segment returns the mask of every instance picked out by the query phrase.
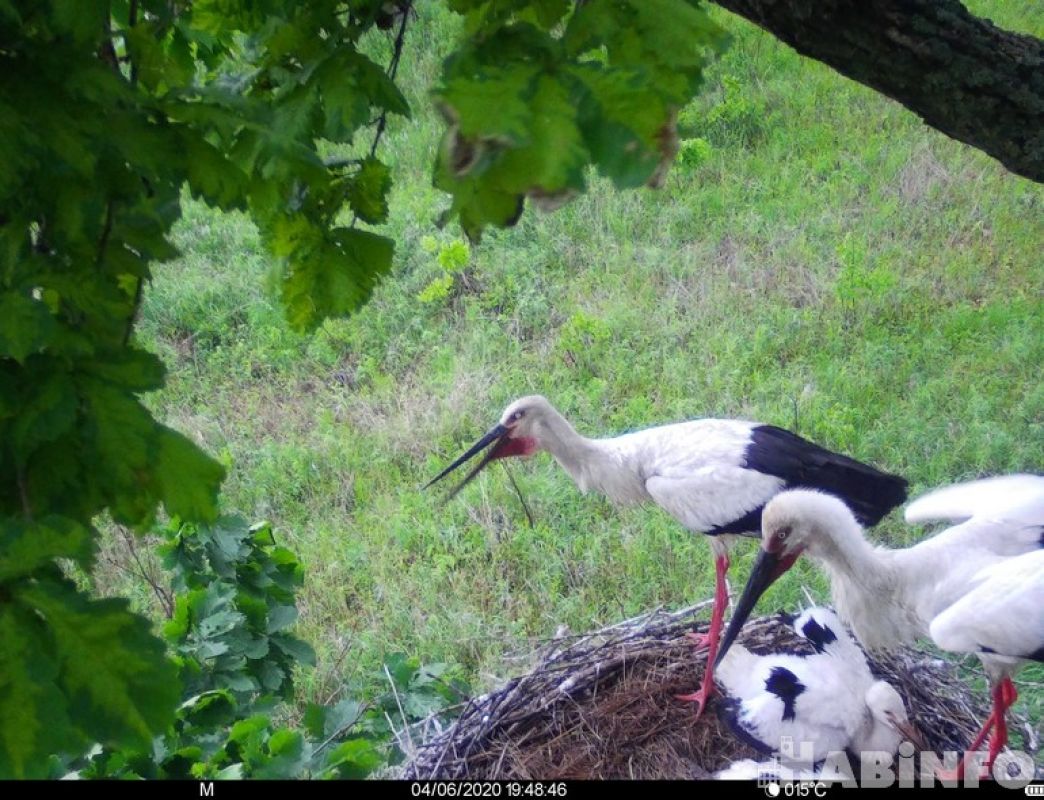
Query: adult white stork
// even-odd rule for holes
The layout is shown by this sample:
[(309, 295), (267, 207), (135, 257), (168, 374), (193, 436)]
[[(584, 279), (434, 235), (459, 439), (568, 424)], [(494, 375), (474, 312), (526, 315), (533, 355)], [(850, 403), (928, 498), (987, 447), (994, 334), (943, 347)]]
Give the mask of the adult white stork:
[(542, 450), (550, 452), (583, 492), (598, 491), (617, 503), (655, 502), (691, 532), (710, 534), (716, 561), (716, 588), (709, 635), (704, 639), (710, 650), (701, 690), (682, 698), (696, 702), (700, 714), (713, 689), (712, 670), (728, 598), (725, 577), (728, 565), (726, 540), (736, 535), (758, 536), (764, 504), (782, 489), (797, 487), (819, 488), (843, 498), (861, 522), (871, 526), (906, 498), (906, 481), (845, 456), (831, 452), (779, 427), (754, 422), (706, 419), (659, 426), (611, 438), (591, 439), (583, 436), (542, 396), (525, 396), (506, 407), (497, 425), (427, 484), (431, 486), (485, 448), (490, 450), (450, 494), (451, 498), (492, 460), (513, 456), (528, 456)]
[[(854, 515), (839, 499), (815, 491), (799, 490), (779, 494), (768, 503), (763, 514), (762, 548), (721, 646), (719, 659), (724, 655), (760, 596), (803, 552), (819, 562), (828, 573), (835, 607), (863, 645), (872, 650), (889, 649), (922, 636), (931, 637), (940, 648), (978, 654), (992, 683), (993, 711), (968, 751), (975, 751), (989, 736), (988, 766), (1006, 742), (1005, 712), (1018, 696), (1009, 677), (1025, 662), (1044, 660), (1044, 476), (1014, 475), (965, 483), (934, 492), (912, 503), (905, 514), (908, 522), (947, 519), (959, 523), (909, 548), (893, 550), (868, 544)], [(964, 760), (956, 774), (964, 774)]]
[(873, 677), (865, 656), (832, 610), (814, 607), (799, 615), (793, 625), (795, 631), (813, 645), (815, 653), (780, 652), (759, 656), (736, 644), (718, 666), (717, 679), (727, 695), (720, 709), (737, 735), (761, 753), (783, 752), (785, 742), (808, 744), (806, 749), (794, 753), (794, 758), (806, 759), (809, 769), (832, 753), (847, 751), (854, 753), (883, 752), (893, 755), (905, 737), (918, 746), (922, 740), (910, 722), (901, 695), (888, 683)]

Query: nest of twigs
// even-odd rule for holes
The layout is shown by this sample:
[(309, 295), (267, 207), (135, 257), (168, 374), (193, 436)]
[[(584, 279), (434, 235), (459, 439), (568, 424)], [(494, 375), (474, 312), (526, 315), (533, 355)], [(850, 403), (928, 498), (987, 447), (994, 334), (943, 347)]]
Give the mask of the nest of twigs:
[[(536, 653), (534, 668), (498, 689), (470, 701), (456, 721), (446, 730), (412, 730), (414, 752), (400, 774), (406, 779), (683, 779), (707, 777), (743, 758), (759, 758), (759, 754), (737, 738), (712, 703), (697, 722), (693, 706), (674, 697), (695, 690), (702, 677), (707, 653), (696, 649), (686, 634), (694, 630), (706, 632), (707, 625), (695, 617), (708, 606), (707, 602), (673, 613), (658, 611), (584, 635), (559, 637)], [(990, 711), (987, 702), (959, 679), (953, 665), (918, 650), (907, 649), (869, 660), (873, 672), (893, 685), (904, 698), (911, 720), (917, 725), (927, 745), (939, 752), (964, 749)], [(760, 655), (786, 648), (811, 648), (779, 615), (748, 622), (738, 641)]]

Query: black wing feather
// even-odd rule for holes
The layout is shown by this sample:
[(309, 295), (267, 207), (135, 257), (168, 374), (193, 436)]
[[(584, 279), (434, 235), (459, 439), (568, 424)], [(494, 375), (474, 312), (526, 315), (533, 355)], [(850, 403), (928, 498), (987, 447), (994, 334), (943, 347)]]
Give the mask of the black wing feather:
[(847, 504), (863, 526), (874, 526), (891, 510), (906, 501), (908, 482), (902, 477), (883, 472), (871, 466), (819, 446), (787, 430), (771, 425), (761, 425), (752, 429), (750, 442), (745, 453), (745, 467), (781, 478), (786, 482), (786, 488), (804, 488), (820, 490), (839, 497)]

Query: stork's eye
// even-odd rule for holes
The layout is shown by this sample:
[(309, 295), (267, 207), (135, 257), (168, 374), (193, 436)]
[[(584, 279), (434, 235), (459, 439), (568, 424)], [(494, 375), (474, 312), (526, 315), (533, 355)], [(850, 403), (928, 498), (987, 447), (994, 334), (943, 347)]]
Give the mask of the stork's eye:
[(515, 421), (520, 420), (524, 415), (524, 410), (518, 410), (511, 415), (511, 419)]
[(782, 541), (786, 540), (790, 533), (791, 533), (791, 529), (788, 527), (784, 527), (779, 530), (776, 535), (778, 540)]

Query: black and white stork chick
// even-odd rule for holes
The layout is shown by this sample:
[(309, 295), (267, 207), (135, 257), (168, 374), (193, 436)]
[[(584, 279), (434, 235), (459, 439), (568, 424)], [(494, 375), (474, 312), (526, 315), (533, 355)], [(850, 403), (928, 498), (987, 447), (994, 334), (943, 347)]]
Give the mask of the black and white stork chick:
[(527, 396), (512, 402), (504, 411), (498, 424), (428, 484), (432, 485), (484, 449), (489, 451), (450, 494), (451, 498), (492, 460), (514, 456), (529, 456), (543, 450), (549, 452), (583, 492), (597, 491), (618, 504), (655, 502), (691, 532), (711, 535), (716, 564), (716, 589), (709, 633), (702, 640), (710, 650), (701, 690), (682, 698), (698, 703), (697, 716), (713, 690), (713, 666), (728, 599), (726, 581), (728, 542), (736, 536), (758, 536), (763, 507), (774, 495), (785, 489), (807, 486), (840, 496), (864, 525), (873, 525), (906, 499), (906, 480), (823, 448), (784, 429), (762, 423), (720, 419), (703, 419), (649, 428), (611, 438), (594, 439), (583, 436), (542, 396)]
[[(1005, 713), (1018, 696), (1010, 676), (1028, 661), (1044, 662), (1044, 511), (1044, 476), (1012, 475), (959, 484), (931, 493), (911, 503), (905, 514), (908, 522), (949, 519), (957, 524), (909, 548), (893, 550), (869, 544), (852, 512), (837, 498), (805, 489), (782, 493), (773, 498), (764, 510), (761, 550), (723, 641), (719, 657), (723, 657), (763, 591), (805, 552), (821, 564), (829, 576), (834, 605), (863, 646), (871, 650), (888, 650), (921, 637), (930, 637), (939, 648), (978, 654), (992, 683), (993, 711), (968, 751), (975, 751), (989, 737), (987, 768), (1007, 741)], [(967, 757), (953, 774), (939, 776), (949, 778), (963, 776)]]
[(812, 767), (832, 753), (882, 752), (893, 755), (905, 737), (919, 746), (921, 739), (909, 719), (901, 695), (888, 683), (874, 678), (864, 655), (832, 610), (814, 607), (800, 614), (794, 622), (795, 631), (815, 646), (815, 654), (782, 652), (759, 656), (736, 644), (718, 666), (716, 679), (728, 695), (721, 708), (731, 727), (742, 739), (762, 753), (782, 752), (788, 738), (794, 747), (793, 755)]

